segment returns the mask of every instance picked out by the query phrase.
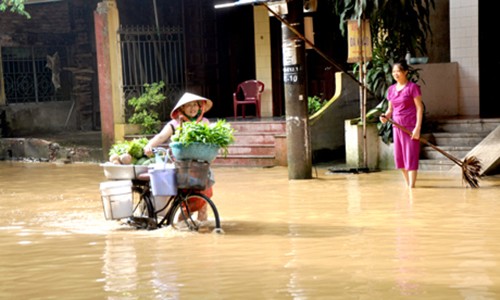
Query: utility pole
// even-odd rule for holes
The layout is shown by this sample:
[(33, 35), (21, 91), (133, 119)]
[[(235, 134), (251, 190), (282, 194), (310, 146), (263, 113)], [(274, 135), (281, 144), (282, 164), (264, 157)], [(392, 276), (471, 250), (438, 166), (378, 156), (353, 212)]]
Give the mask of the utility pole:
[(312, 179), (312, 161), (311, 138), (308, 121), (308, 105), (307, 86), (306, 57), (305, 42), (296, 33), (303, 35), (304, 31), (303, 0), (287, 0), (288, 12), (284, 17), (287, 23), (291, 25), (295, 30), (292, 30), (282, 23), (282, 38), (284, 89), (285, 98), (286, 114), (287, 151), (288, 171), (289, 179)]

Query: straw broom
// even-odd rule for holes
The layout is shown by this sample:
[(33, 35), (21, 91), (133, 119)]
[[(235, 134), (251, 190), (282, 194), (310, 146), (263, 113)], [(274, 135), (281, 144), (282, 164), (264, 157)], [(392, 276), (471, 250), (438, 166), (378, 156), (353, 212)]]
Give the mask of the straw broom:
[[(482, 166), (480, 160), (474, 156), (466, 157), (463, 162), (459, 159), (432, 144), (424, 138), (420, 137), (419, 141), (431, 147), (435, 150), (439, 152), (462, 168), (462, 178), (464, 183), (468, 185), (472, 188), (479, 188), (479, 179), (481, 171)], [(409, 130), (393, 121), (392, 119), (388, 118), (386, 119), (395, 126), (411, 136), (412, 134)]]

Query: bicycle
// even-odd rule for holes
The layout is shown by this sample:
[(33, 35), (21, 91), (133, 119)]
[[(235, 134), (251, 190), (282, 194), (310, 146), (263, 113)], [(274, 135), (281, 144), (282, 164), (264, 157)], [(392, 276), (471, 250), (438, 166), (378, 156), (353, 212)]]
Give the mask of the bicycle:
[[(166, 226), (181, 230), (185, 228), (192, 231), (210, 231), (216, 233), (223, 233), (217, 208), (213, 201), (199, 189), (188, 186), (187, 187), (177, 188), (177, 194), (173, 196), (167, 196), (168, 199), (161, 205), (159, 196), (154, 196), (152, 192), (151, 182), (149, 173), (143, 173), (138, 175), (132, 180), (133, 202), (133, 215), (126, 220), (128, 224), (137, 228), (151, 230)], [(206, 207), (206, 215), (200, 216), (201, 212), (198, 210), (192, 212), (190, 208), (193, 204), (200, 201), (205, 203)], [(164, 151), (163, 147), (155, 151)]]

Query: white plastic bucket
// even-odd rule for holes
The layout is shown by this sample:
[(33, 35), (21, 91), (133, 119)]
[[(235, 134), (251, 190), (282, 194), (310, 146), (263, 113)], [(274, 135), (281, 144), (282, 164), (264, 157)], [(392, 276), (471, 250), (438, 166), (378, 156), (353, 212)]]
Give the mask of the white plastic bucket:
[(151, 185), (153, 196), (171, 196), (177, 194), (176, 171), (175, 167), (171, 164), (165, 164), (164, 168), (155, 168), (149, 170)]
[(124, 218), (129, 217), (133, 215), (133, 205), (132, 184), (132, 180), (118, 180), (114, 181), (101, 182), (100, 186), (101, 196), (103, 204), (104, 213), (106, 220), (112, 220)]

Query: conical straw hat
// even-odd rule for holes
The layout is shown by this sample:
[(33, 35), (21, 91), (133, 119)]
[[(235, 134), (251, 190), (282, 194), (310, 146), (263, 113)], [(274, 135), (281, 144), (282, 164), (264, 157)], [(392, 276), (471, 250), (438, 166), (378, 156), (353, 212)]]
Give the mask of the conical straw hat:
[(206, 112), (210, 110), (213, 105), (212, 101), (204, 97), (190, 93), (186, 92), (179, 100), (176, 105), (172, 110), (170, 115), (172, 119), (176, 119), (178, 115), (178, 111), (181, 106), (194, 101), (205, 101), (205, 105), (204, 112)]

